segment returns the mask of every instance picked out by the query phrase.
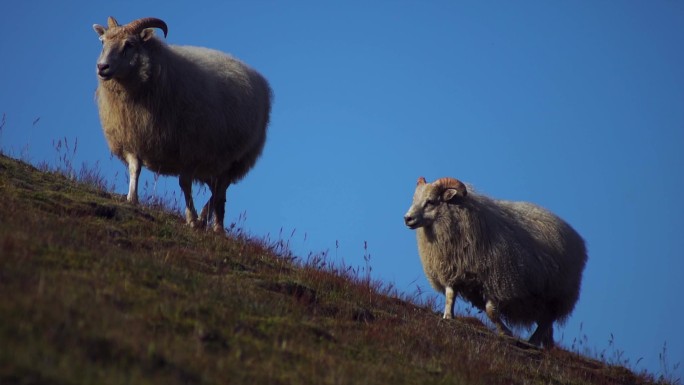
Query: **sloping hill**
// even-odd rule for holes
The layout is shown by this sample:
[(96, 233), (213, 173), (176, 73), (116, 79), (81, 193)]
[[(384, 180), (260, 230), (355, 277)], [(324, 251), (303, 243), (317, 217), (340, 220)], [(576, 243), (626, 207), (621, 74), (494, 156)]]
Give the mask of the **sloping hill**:
[(320, 257), (301, 262), (286, 253), (278, 242), (268, 243), (234, 233), (226, 238), (187, 228), (177, 214), (151, 207), (135, 207), (123, 202), (123, 198), (0, 155), (0, 384), (512, 384), (647, 384), (651, 378), (557, 349), (545, 353), (513, 339), (497, 337), (476, 320), (467, 318), (444, 321), (428, 307), (404, 301), (378, 283), (359, 276), (354, 269), (332, 266)]

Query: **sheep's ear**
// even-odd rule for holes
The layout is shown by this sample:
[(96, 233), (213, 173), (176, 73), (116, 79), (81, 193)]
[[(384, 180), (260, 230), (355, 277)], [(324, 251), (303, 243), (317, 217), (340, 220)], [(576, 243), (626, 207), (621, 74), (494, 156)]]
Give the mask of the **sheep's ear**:
[(456, 199), (464, 197), (466, 194), (465, 190), (463, 191), (460, 190), (455, 188), (447, 188), (442, 194), (442, 199), (444, 202), (448, 202), (453, 200)]
[(140, 34), (141, 39), (144, 41), (146, 41), (150, 39), (154, 36), (154, 29), (152, 28), (146, 28), (145, 30), (144, 28)]
[(108, 27), (110, 28), (120, 26), (120, 25), (116, 19), (112, 16), (109, 16), (108, 19)]
[(100, 36), (102, 36), (106, 31), (105, 27), (102, 27), (104, 26), (98, 24), (94, 24), (93, 27), (94, 31)]

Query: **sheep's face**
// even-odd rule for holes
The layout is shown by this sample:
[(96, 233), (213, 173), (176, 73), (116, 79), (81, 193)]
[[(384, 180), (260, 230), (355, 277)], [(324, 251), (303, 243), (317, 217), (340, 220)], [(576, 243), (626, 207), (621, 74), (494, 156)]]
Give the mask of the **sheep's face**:
[(100, 37), (99, 38), (102, 43), (102, 51), (97, 62), (97, 74), (100, 79), (106, 81), (113, 79), (121, 80), (125, 79), (141, 65), (142, 57), (145, 48), (144, 43), (154, 36), (154, 32), (152, 28), (145, 29), (141, 32), (137, 34), (133, 34), (127, 31), (122, 27), (112, 27), (108, 29), (99, 25), (94, 25), (93, 27)]
[(443, 215), (450, 215), (446, 205), (457, 203), (467, 195), (466, 187), (459, 181), (452, 178), (443, 178), (438, 180), (433, 183), (426, 183), (425, 179), (421, 177), (418, 182), (414, 195), (412, 204), (408, 211), (404, 217), (405, 224), (411, 229), (416, 229), (422, 227), (429, 227)]

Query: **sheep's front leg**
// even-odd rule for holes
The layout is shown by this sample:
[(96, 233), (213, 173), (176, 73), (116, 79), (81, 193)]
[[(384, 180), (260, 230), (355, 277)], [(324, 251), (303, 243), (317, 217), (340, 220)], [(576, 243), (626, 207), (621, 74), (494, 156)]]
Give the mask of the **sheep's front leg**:
[(192, 227), (196, 227), (197, 223), (197, 213), (195, 209), (193, 200), (192, 195), (192, 179), (191, 174), (181, 173), (179, 177), (179, 184), (184, 195), (186, 206), (185, 212), (186, 218), (186, 223)]
[(129, 171), (129, 191), (127, 197), (127, 201), (137, 205), (138, 202), (138, 194), (137, 190), (138, 182), (141, 170), (140, 158), (128, 152), (125, 156)]
[(503, 322), (500, 317), (500, 314), (497, 305), (490, 300), (487, 300), (485, 309), (489, 319), (492, 321), (497, 328), (499, 334), (504, 335), (511, 336), (512, 334), (510, 330)]
[(445, 308), (443, 318), (446, 319), (452, 319), (454, 316), (455, 294), (455, 292), (452, 287), (448, 286), (445, 289)]

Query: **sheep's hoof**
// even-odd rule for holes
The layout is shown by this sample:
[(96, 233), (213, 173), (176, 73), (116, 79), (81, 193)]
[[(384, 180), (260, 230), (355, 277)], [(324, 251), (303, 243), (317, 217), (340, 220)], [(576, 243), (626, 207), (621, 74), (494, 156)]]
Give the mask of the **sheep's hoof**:
[(448, 314), (444, 314), (443, 317), (443, 319), (453, 319), (453, 316), (452, 315), (447, 313)]
[(201, 229), (203, 228), (203, 224), (199, 221), (196, 219), (192, 220), (186, 220), (186, 224), (191, 228), (196, 229)]
[(541, 339), (529, 338), (528, 343), (537, 347), (541, 349), (544, 349), (549, 350), (554, 348), (555, 344), (553, 340), (549, 340), (548, 338)]

